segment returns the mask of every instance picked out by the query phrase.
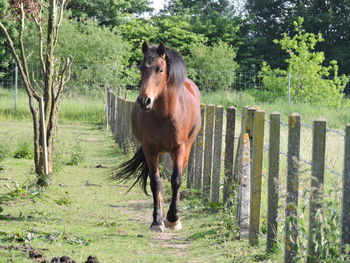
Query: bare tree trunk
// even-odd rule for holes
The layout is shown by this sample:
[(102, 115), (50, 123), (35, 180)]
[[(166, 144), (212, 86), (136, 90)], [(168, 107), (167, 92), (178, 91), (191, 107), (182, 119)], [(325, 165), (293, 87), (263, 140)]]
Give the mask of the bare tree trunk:
[[(29, 107), (31, 112), (33, 123), (34, 145), (34, 158), (35, 170), (38, 178), (37, 185), (46, 186), (49, 184), (49, 175), (53, 172), (54, 150), (54, 138), (57, 131), (59, 115), (63, 89), (70, 77), (70, 72), (72, 61), (68, 58), (63, 65), (59, 65), (55, 55), (55, 50), (57, 45), (58, 33), (62, 20), (64, 10), (69, 0), (50, 0), (49, 2), (47, 22), (43, 17), (45, 5), (45, 0), (33, 0), (34, 10), (28, 12), (27, 7), (24, 2), (20, 1), (13, 5), (20, 11), (17, 20), (19, 23), (18, 47), (15, 47), (14, 42), (0, 18), (0, 29), (4, 34), (13, 56), (18, 64), (20, 71), (29, 100)], [(39, 38), (39, 54), (42, 70), (42, 84), (37, 83), (34, 77), (28, 69), (28, 58), (26, 54), (24, 39), (25, 21), (29, 17), (34, 21), (37, 27)], [(47, 175), (44, 166), (43, 132), (46, 132), (46, 139), (48, 162), (48, 173)], [(42, 96), (44, 100), (44, 116), (45, 130), (41, 125), (38, 104)], [(47, 29), (47, 36), (45, 41), (43, 32), (46, 25)], [(44, 42), (47, 46), (44, 50)]]

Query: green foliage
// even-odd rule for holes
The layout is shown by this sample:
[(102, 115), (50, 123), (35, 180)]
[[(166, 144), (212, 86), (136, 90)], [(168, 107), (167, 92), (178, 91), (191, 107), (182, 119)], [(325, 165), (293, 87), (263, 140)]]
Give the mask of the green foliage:
[(236, 9), (232, 1), (224, 0), (219, 1), (211, 0), (208, 1), (204, 0), (191, 1), (187, 0), (169, 0), (167, 8), (164, 12), (169, 12), (173, 16), (177, 16), (181, 18), (187, 15), (189, 23), (192, 25), (192, 32), (196, 34), (205, 36), (207, 40), (207, 44), (213, 45), (215, 43), (222, 41), (232, 46), (236, 46), (241, 41), (238, 32), (241, 22), (239, 18), (236, 14)]
[(20, 184), (16, 182), (11, 182), (11, 184), (6, 184), (5, 186), (10, 190), (7, 193), (0, 195), (0, 204), (3, 204), (4, 202), (22, 199), (25, 198), (29, 198), (33, 199), (37, 198), (41, 196), (43, 192), (42, 189), (38, 189), (34, 188), (27, 182)]
[(204, 91), (229, 90), (234, 82), (234, 73), (237, 67), (237, 65), (235, 61), (236, 53), (232, 47), (223, 42), (219, 42), (211, 47), (200, 44), (190, 49), (191, 55), (188, 59), (189, 75), (197, 84), (200, 89)]
[(129, 52), (128, 44), (115, 32), (105, 27), (99, 27), (96, 23), (88, 21), (84, 24), (71, 20), (64, 19), (57, 51), (63, 57), (70, 56), (74, 58), (74, 63), (72, 69), (72, 77), (68, 85), (69, 90), (75, 94), (85, 94), (91, 96), (100, 96), (104, 91), (105, 85), (122, 86), (132, 82), (129, 78), (128, 72), (125, 66), (128, 60)]
[(195, 27), (191, 22), (190, 16), (186, 14), (181, 14), (183, 15), (163, 16), (153, 18), (156, 28), (157, 26), (159, 31), (159, 35), (155, 41), (157, 43), (162, 40), (168, 46), (180, 52), (184, 56), (189, 55), (191, 50), (195, 48), (196, 46), (206, 42), (207, 38), (202, 34), (194, 32)]
[(33, 159), (34, 155), (33, 144), (26, 140), (22, 140), (17, 144), (17, 148), (15, 149), (13, 157), (17, 159)]
[(71, 17), (79, 21), (90, 20), (97, 21), (100, 26), (107, 26), (112, 28), (124, 22), (130, 14), (141, 14), (147, 11), (152, 11), (148, 4), (148, 0), (71, 0), (68, 5), (67, 9), (71, 11)]
[[(117, 30), (123, 37), (126, 40), (130, 43), (132, 52), (131, 51), (131, 56), (129, 61), (132, 66), (139, 64), (143, 56), (141, 49), (142, 44), (145, 40), (152, 44), (158, 44), (162, 41), (168, 46), (180, 52), (184, 57), (190, 53), (190, 49), (195, 47), (198, 44), (206, 42), (207, 38), (200, 34), (194, 33), (194, 27), (191, 23), (190, 16), (184, 14), (182, 15), (175, 15), (171, 16), (165, 15), (154, 17), (150, 19), (130, 17), (128, 21), (121, 25)], [(138, 82), (128, 83), (135, 86)], [(137, 80), (139, 79), (139, 74), (137, 71)]]
[(68, 165), (77, 165), (81, 163), (84, 160), (85, 156), (82, 146), (78, 143), (75, 145), (74, 145), (69, 154), (68, 159), (65, 164)]
[(292, 0), (287, 2), (280, 0), (247, 0), (245, 5), (246, 11), (249, 15), (243, 27), (245, 31), (245, 35), (249, 35), (242, 47), (242, 52), (246, 52), (250, 49), (247, 55), (242, 62), (245, 64), (260, 64), (259, 61), (264, 60), (273, 67), (285, 67), (284, 61), (285, 57), (272, 43), (273, 39), (278, 38), (285, 32), (293, 32), (293, 21), (300, 17), (305, 18), (305, 27), (306, 31), (315, 34), (320, 33), (326, 37), (325, 41), (316, 47), (317, 51), (324, 51), (326, 55), (326, 62), (329, 63), (331, 59), (336, 59), (339, 63), (341, 72), (349, 73), (350, 57), (349, 49), (346, 49), (350, 42), (350, 28), (347, 22), (347, 18), (349, 14), (350, 4), (349, 0), (329, 1), (307, 0)]
[[(116, 31), (106, 27), (100, 26), (95, 22), (89, 20), (84, 23), (64, 18), (60, 30), (60, 36), (58, 40), (57, 53), (61, 58), (72, 57), (73, 61), (70, 80), (65, 87), (65, 94), (72, 95), (72, 94), (87, 95), (90, 97), (100, 97), (104, 92), (106, 85), (119, 86), (124, 86), (132, 82), (135, 77), (126, 66), (130, 55), (130, 49), (128, 43), (119, 36)], [(27, 49), (35, 51), (31, 57), (30, 68), (34, 73), (37, 80), (41, 79), (40, 63), (37, 50), (39, 49), (38, 44), (38, 35), (34, 26), (29, 23), (27, 39)]]
[(66, 144), (65, 142), (57, 141), (54, 151), (55, 153), (54, 166), (54, 170), (55, 172), (59, 172), (64, 169), (65, 164), (66, 165), (71, 166), (76, 166), (80, 164), (84, 161), (86, 156), (80, 142), (76, 141), (75, 142), (70, 144)]
[(5, 231), (0, 232), (0, 237), (3, 242), (15, 242), (25, 244), (29, 244), (35, 240), (39, 239), (48, 243), (58, 242), (62, 244), (81, 245), (86, 246), (90, 245), (93, 241), (92, 239), (86, 239), (82, 237), (72, 236), (65, 232), (54, 232), (50, 233), (42, 231), (32, 230), (24, 232), (16, 231), (18, 232), (3, 232)]
[[(340, 229), (341, 231), (340, 218), (340, 206), (339, 189), (334, 190), (330, 190), (325, 192), (323, 200), (319, 200), (321, 208), (317, 209), (315, 216), (315, 226), (312, 230), (312, 233), (308, 232), (308, 225), (306, 221), (308, 217), (307, 207), (308, 203), (301, 202), (298, 213), (298, 219), (291, 217), (286, 219), (286, 223), (297, 222), (298, 236), (297, 240), (294, 240), (293, 245), (297, 252), (297, 262), (312, 262), (335, 263), (343, 263), (348, 262), (349, 258), (341, 252), (341, 236)], [(310, 234), (311, 234), (314, 246), (315, 246), (315, 256), (309, 256), (308, 244), (308, 240)], [(303, 196), (308, 196), (311, 190), (310, 186), (304, 186), (302, 193)], [(301, 182), (302, 186), (306, 183), (310, 184), (308, 179)], [(287, 233), (289, 239), (294, 234), (292, 233)]]
[(281, 45), (281, 49), (288, 53), (289, 57), (286, 61), (288, 65), (288, 70), (273, 69), (266, 63), (264, 63), (260, 72), (262, 75), (262, 80), (269, 94), (273, 97), (283, 97), (287, 95), (287, 72), (291, 73), (291, 98), (296, 101), (317, 103), (329, 106), (339, 106), (343, 97), (342, 91), (344, 90), (347, 80), (346, 76), (338, 76), (338, 67), (336, 61), (332, 61), (330, 66), (322, 66), (325, 58), (323, 52), (313, 52), (316, 44), (323, 41), (321, 33), (317, 35), (310, 33), (306, 33), (302, 26), (303, 19), (299, 18), (294, 24), (296, 33), (292, 38), (285, 33), (281, 40), (275, 40), (274, 42)]

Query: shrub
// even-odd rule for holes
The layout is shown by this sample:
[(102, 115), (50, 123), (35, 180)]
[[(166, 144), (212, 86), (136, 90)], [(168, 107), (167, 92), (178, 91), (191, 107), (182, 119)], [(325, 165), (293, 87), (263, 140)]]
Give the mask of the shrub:
[(321, 34), (317, 35), (305, 32), (302, 26), (303, 18), (299, 18), (294, 23), (296, 33), (292, 38), (285, 33), (283, 38), (279, 40), (274, 40), (274, 43), (281, 45), (281, 49), (287, 52), (290, 56), (286, 61), (288, 65), (288, 70), (272, 69), (268, 64), (264, 63), (260, 72), (262, 75), (263, 84), (268, 91), (271, 97), (280, 97), (287, 96), (288, 87), (287, 72), (291, 73), (291, 99), (301, 102), (310, 102), (330, 106), (337, 106), (341, 103), (343, 96), (342, 92), (347, 82), (347, 76), (338, 76), (338, 69), (337, 62), (333, 60), (329, 66), (323, 66), (325, 57), (323, 52), (313, 52), (316, 44), (324, 40)]
[(189, 75), (197, 84), (200, 89), (206, 91), (226, 90), (231, 89), (234, 79), (234, 73), (237, 67), (237, 64), (234, 60), (236, 56), (234, 49), (224, 42), (220, 42), (211, 47), (200, 44), (190, 49), (191, 56), (188, 59), (188, 64), (189, 68), (188, 71)]

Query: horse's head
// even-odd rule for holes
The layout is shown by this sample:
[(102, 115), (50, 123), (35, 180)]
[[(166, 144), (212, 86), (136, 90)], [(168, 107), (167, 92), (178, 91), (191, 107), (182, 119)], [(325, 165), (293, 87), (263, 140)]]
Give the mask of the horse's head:
[(144, 56), (141, 66), (141, 85), (140, 94), (137, 100), (143, 109), (148, 110), (152, 108), (154, 102), (163, 91), (167, 84), (167, 67), (166, 52), (166, 48), (162, 42), (157, 47), (155, 46), (149, 47), (146, 41), (142, 44), (142, 49)]

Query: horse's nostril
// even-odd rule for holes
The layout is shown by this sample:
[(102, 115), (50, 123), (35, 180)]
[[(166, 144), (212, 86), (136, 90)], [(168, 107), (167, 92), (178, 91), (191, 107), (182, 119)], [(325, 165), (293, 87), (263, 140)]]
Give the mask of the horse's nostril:
[(147, 97), (145, 101), (145, 105), (147, 106), (147, 105), (151, 104), (151, 98)]

